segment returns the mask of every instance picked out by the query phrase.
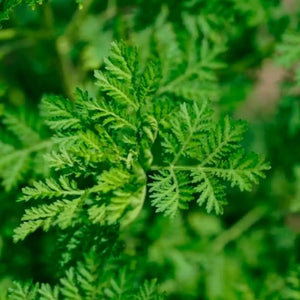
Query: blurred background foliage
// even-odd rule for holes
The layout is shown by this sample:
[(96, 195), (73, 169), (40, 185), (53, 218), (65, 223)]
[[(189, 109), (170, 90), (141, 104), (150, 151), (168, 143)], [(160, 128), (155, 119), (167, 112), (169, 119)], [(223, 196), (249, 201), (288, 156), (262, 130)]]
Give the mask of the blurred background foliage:
[[(9, 12), (9, 18), (3, 20), (0, 32), (0, 115), (8, 115), (11, 110), (18, 111), (19, 126), (31, 128), (30, 141), (34, 138), (43, 141), (47, 136), (47, 131), (36, 117), (40, 99), (44, 93), (57, 93), (73, 98), (76, 86), (87, 89), (91, 95), (97, 93), (93, 84), (93, 70), (100, 68), (113, 40), (125, 40), (141, 49), (141, 60), (146, 61), (152, 54), (153, 41), (159, 44), (161, 52), (167, 55), (166, 45), (178, 43), (184, 56), (207, 51), (218, 58), (218, 64), (213, 66), (203, 61), (204, 81), (191, 86), (183, 86), (181, 92), (206, 93), (214, 101), (216, 112), (221, 115), (228, 113), (236, 117), (249, 120), (249, 130), (246, 141), (248, 147), (264, 154), (272, 166), (265, 181), (251, 194), (232, 192), (229, 196), (230, 202), (222, 217), (206, 214), (196, 206), (172, 220), (159, 216), (154, 217), (153, 210), (146, 206), (140, 218), (122, 233), (126, 255), (134, 257), (142, 277), (157, 277), (161, 290), (167, 292), (169, 299), (209, 299), (213, 300), (264, 299), (300, 299), (300, 63), (300, 1), (260, 0), (119, 0), (97, 1), (83, 0), (79, 4), (72, 0), (52, 0), (34, 6), (21, 3)], [(18, 190), (9, 182), (4, 182), (0, 190), (0, 299), (6, 299), (6, 287), (10, 285), (12, 280), (54, 282), (58, 275), (54, 251), (58, 246), (53, 232), (32, 234), (25, 242), (14, 244), (12, 240), (13, 229), (17, 226), (25, 205), (15, 201), (22, 186), (49, 171), (33, 148), (24, 153), (24, 171), (17, 181)], [(14, 140), (18, 158), (23, 153), (17, 149), (27, 149), (29, 142), (11, 134), (6, 128), (18, 122), (6, 116), (0, 127), (1, 140)], [(1, 172), (5, 172), (6, 162), (0, 161)], [(0, 145), (0, 154), (6, 150)]]

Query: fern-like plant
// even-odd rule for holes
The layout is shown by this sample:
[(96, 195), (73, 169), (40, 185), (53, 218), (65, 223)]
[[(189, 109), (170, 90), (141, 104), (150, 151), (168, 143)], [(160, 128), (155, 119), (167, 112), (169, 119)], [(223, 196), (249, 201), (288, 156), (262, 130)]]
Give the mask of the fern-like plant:
[[(143, 70), (139, 69), (139, 62), (137, 50), (121, 42), (112, 44), (112, 49), (103, 69), (95, 72), (96, 82), (100, 90), (96, 96), (90, 97), (87, 92), (78, 90), (74, 101), (51, 95), (45, 96), (42, 102), (42, 114), (53, 133), (53, 148), (47, 156), (50, 166), (55, 168), (57, 176), (33, 183), (33, 187), (26, 187), (20, 200), (27, 201), (45, 200), (43, 204), (36, 205), (26, 210), (20, 226), (15, 231), (15, 241), (21, 240), (39, 228), (46, 230), (55, 225), (62, 229), (83, 223), (113, 224), (119, 221), (122, 226), (134, 220), (138, 215), (145, 201), (150, 201), (157, 211), (173, 217), (181, 209), (187, 209), (190, 202), (194, 199), (209, 212), (214, 211), (218, 214), (223, 213), (223, 207), (226, 202), (224, 181), (243, 190), (250, 190), (269, 167), (256, 154), (244, 154), (241, 144), (246, 125), (239, 121), (234, 121), (227, 117), (219, 121), (214, 121), (210, 101), (204, 97), (187, 101), (173, 95), (171, 90), (161, 87), (161, 71), (159, 62), (149, 62)], [(166, 85), (171, 86), (172, 80)]]
[[(85, 300), (108, 299), (129, 300), (196, 299), (223, 300), (252, 299), (290, 299), (299, 297), (298, 258), (299, 168), (298, 150), (299, 130), (299, 26), (296, 13), (290, 18), (278, 0), (210, 0), (117, 1), (69, 0), (0, 0), (0, 193), (3, 224), (0, 228), (0, 300)], [(267, 101), (269, 96), (261, 95), (260, 80), (264, 78), (265, 61), (274, 60), (273, 50), (286, 75), (280, 79), (282, 102), (274, 125), (261, 113), (247, 134), (247, 123), (238, 119), (246, 109), (234, 110), (245, 99), (252, 99), (251, 89), (256, 87), (254, 95), (258, 100)], [(250, 193), (270, 167), (262, 157), (245, 149), (252, 144), (265, 152), (274, 167), (265, 183)]]

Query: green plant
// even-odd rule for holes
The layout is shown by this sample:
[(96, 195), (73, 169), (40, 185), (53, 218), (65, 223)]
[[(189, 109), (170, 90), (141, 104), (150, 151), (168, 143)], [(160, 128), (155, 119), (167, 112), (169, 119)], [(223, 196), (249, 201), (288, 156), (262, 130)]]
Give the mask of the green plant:
[[(292, 70), (298, 59), (297, 48), (298, 30), (293, 27), (293, 16), (286, 13), (280, 3), (261, 0), (241, 1), (141, 1), (65, 1), (5, 1), (1, 3), (0, 64), (0, 175), (2, 186), (0, 193), (5, 202), (2, 214), (9, 216), (0, 230), (0, 290), (0, 299), (177, 299), (299, 299), (297, 246), (298, 234), (288, 222), (299, 210), (299, 161), (296, 157), (299, 131), (298, 112), (298, 71)], [(295, 80), (282, 80), (280, 108), (275, 122), (261, 119), (261, 128), (237, 119), (237, 109), (255, 85), (254, 75), (266, 58), (274, 57), (279, 53), (278, 63), (295, 73)], [(273, 168), (260, 156), (246, 150), (253, 148), (265, 153)], [(290, 149), (281, 148), (283, 141), (273, 139), (273, 135), (283, 137)], [(258, 138), (270, 130), (265, 142)], [(4, 261), (11, 254), (19, 259)], [(145, 17), (147, 8), (154, 12)], [(11, 68), (10, 56), (16, 60)], [(288, 197), (285, 207), (281, 201)], [(259, 179), (265, 179), (258, 188)]]

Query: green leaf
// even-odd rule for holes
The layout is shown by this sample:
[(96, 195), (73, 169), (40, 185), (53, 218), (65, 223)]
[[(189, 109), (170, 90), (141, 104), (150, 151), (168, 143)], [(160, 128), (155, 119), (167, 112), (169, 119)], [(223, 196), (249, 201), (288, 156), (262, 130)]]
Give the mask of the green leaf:
[(188, 186), (188, 178), (185, 173), (179, 172), (176, 173), (171, 167), (169, 170), (160, 171), (152, 176), (151, 177), (153, 181), (149, 184), (150, 186), (150, 198), (152, 198), (152, 205), (156, 207), (156, 212), (163, 212), (165, 215), (173, 217), (175, 216), (179, 209), (188, 209), (188, 202), (192, 200), (191, 195), (191, 191)]
[(49, 127), (54, 130), (63, 131), (73, 129), (79, 129), (81, 126), (79, 117), (75, 115), (74, 110), (70, 101), (60, 96), (50, 95), (43, 97), (41, 107), (42, 115), (46, 118), (46, 122)]
[(51, 178), (45, 180), (45, 182), (40, 181), (36, 181), (33, 183), (33, 187), (25, 187), (22, 191), (24, 196), (19, 200), (28, 201), (34, 199), (38, 199), (58, 197), (75, 196), (81, 195), (85, 192), (82, 190), (78, 190), (76, 181), (71, 180), (71, 182), (67, 176), (61, 176), (58, 181)]

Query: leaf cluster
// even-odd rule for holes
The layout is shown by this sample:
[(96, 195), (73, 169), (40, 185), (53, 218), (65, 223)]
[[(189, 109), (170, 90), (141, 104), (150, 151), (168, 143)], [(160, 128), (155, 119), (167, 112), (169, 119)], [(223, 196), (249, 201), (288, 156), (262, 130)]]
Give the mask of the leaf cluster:
[[(136, 218), (148, 196), (158, 212), (173, 216), (181, 209), (186, 209), (189, 202), (195, 198), (199, 205), (205, 205), (208, 212), (222, 213), (225, 200), (225, 191), (219, 179), (227, 181), (241, 190), (250, 190), (253, 183), (257, 183), (259, 178), (264, 177), (263, 171), (269, 167), (254, 154), (249, 155), (244, 153), (240, 145), (245, 127), (243, 123), (232, 121), (227, 117), (217, 123), (213, 119), (209, 101), (204, 98), (180, 103), (180, 99), (173, 95), (171, 86), (175, 82), (179, 82), (178, 76), (164, 85), (165, 80), (161, 76), (160, 65), (149, 61), (142, 73), (139, 67), (137, 50), (122, 43), (113, 43), (111, 51), (102, 70), (95, 72), (96, 82), (99, 88), (99, 95), (95, 98), (90, 98), (87, 92), (78, 90), (74, 102), (55, 96), (45, 96), (42, 102), (42, 113), (48, 125), (54, 132), (54, 149), (47, 157), (50, 164), (60, 175), (59, 179), (53, 178), (35, 182), (32, 187), (24, 187), (22, 200), (52, 199), (52, 203), (46, 203), (26, 210), (22, 218), (23, 223), (15, 231), (15, 241), (21, 240), (39, 228), (47, 230), (54, 225), (64, 229), (82, 222), (87, 217), (91, 223), (110, 224), (120, 221), (124, 226)], [(88, 184), (81, 188), (78, 182), (83, 180)], [(161, 91), (160, 86), (169, 88)]]

